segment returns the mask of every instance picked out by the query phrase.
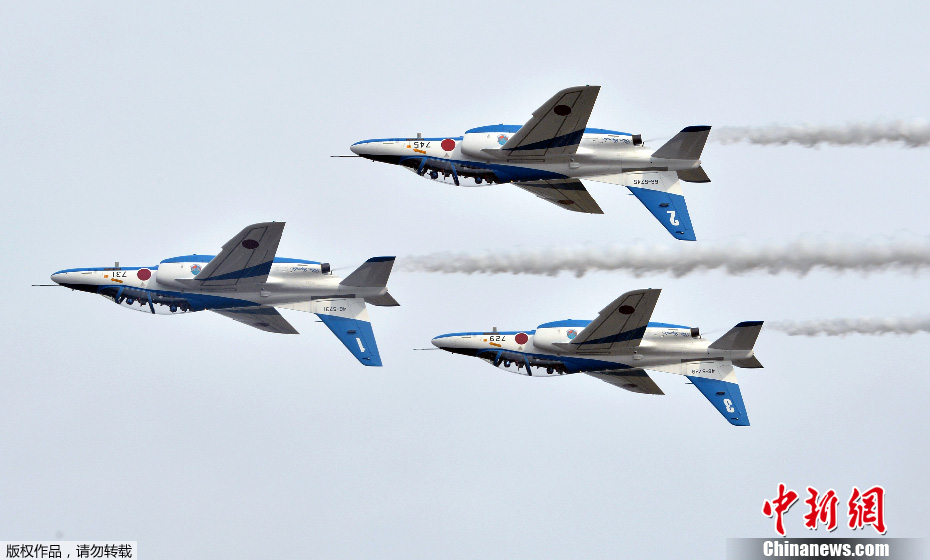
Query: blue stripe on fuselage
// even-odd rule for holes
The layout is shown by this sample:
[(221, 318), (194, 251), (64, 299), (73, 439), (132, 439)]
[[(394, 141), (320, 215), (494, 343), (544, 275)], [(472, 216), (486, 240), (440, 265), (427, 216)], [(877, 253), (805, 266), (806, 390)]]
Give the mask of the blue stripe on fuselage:
[(457, 336), (470, 336), (493, 335), (515, 335), (521, 333), (531, 335), (535, 334), (535, 329), (530, 331), (505, 331), (483, 332), (485, 331), (477, 332), (464, 332), (443, 334), (435, 337), (433, 339), (445, 338)]
[[(427, 157), (428, 160), (466, 166), (472, 168), (485, 169), (494, 173), (498, 181), (504, 183), (509, 182), (532, 181), (546, 179), (563, 179), (569, 177), (566, 175), (537, 169), (498, 164), (492, 164), (469, 160), (457, 160), (431, 157)], [(397, 164), (400, 165), (405, 161), (412, 160), (420, 160), (425, 159), (421, 156), (410, 156), (399, 159)]]
[(66, 269), (55, 272), (54, 274), (58, 274), (76, 272), (112, 271), (130, 271), (143, 269), (143, 268), (151, 270), (157, 270), (159, 266), (144, 267), (101, 267), (79, 268)]
[[(203, 263), (210, 262), (216, 255), (200, 255), (194, 254), (192, 255), (178, 256), (161, 261), (162, 264), (171, 263), (177, 263), (196, 262)], [(320, 262), (306, 259), (300, 259), (281, 257), (275, 257), (272, 262), (274, 263), (293, 264), (320, 264)]]
[(97, 292), (101, 294), (105, 291), (110, 291), (122, 289), (122, 293), (132, 292), (134, 298), (136, 293), (142, 293), (170, 298), (186, 300), (190, 305), (192, 311), (198, 311), (214, 309), (224, 309), (259, 306), (259, 303), (233, 298), (204, 294), (200, 294), (162, 290), (155, 290), (131, 286), (118, 286), (106, 284), (97, 286)]
[[(633, 366), (617, 362), (611, 362), (587, 358), (566, 356), (560, 356), (520, 352), (504, 349), (505, 350), (491, 349), (481, 349), (476, 353), (476, 357), (484, 357), (485, 354), (490, 354), (495, 357), (499, 352), (505, 353), (509, 356), (521, 356), (524, 360), (528, 359), (537, 359), (552, 362), (562, 363), (568, 373), (579, 373), (583, 372), (616, 369), (633, 369)], [(532, 367), (545, 367), (543, 366), (531, 366)]]
[(528, 144), (505, 150), (509, 151), (523, 151), (541, 149), (548, 149), (569, 146), (579, 144), (584, 133), (584, 130), (579, 130), (567, 134)]
[[(475, 133), (492, 133), (496, 132), (511, 133), (517, 132), (523, 125), (511, 125), (499, 124), (497, 125), (489, 125), (473, 128), (466, 131), (466, 134)], [(631, 136), (631, 133), (605, 129), (595, 128), (584, 128), (584, 134), (597, 134), (616, 135)]]
[(240, 279), (266, 275), (270, 273), (272, 261), (267, 261), (267, 262), (242, 269), (237, 270), (224, 274), (216, 276), (212, 276), (207, 278), (197, 278), (197, 280), (203, 280), (204, 282), (220, 280)]
[(451, 139), (457, 141), (463, 141), (462, 135), (457, 137), (444, 137), (422, 138), (393, 138), (369, 139), (356, 142), (352, 146), (369, 143), (390, 142), (400, 142), (417, 141), (426, 142), (435, 141), (440, 142), (447, 139)]
[[(538, 326), (537, 329), (546, 328), (569, 327), (585, 327), (592, 321), (588, 320), (580, 320), (566, 319), (545, 323)], [(653, 328), (674, 328), (689, 329), (689, 326), (657, 322), (649, 322), (646, 327)]]

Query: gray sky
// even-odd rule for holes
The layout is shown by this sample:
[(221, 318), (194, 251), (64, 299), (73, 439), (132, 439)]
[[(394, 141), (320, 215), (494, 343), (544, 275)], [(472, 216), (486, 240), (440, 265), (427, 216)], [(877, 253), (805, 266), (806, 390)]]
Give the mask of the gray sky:
[[(806, 123), (832, 125), (929, 117), (925, 3), (859, 7), (843, 2), (780, 2), (765, 6), (718, 3), (536, 3), (532, 10), (494, 1), (451, 5), (242, 3), (4, 2), (0, 5), (0, 214), (6, 229), (0, 381), (0, 539), (136, 539), (146, 558), (256, 557), (514, 558), (723, 557), (726, 538), (772, 536), (775, 524), (759, 512), (781, 481), (798, 490), (835, 488), (844, 502), (853, 486), (885, 485), (888, 537), (926, 537), (928, 387), (923, 353), (929, 336), (804, 338), (764, 330), (756, 348), (764, 370), (737, 370), (752, 427), (732, 428), (683, 377), (655, 373), (665, 398), (630, 394), (586, 376), (530, 380), (443, 352), (413, 352), (439, 333), (490, 328), (529, 329), (550, 319), (589, 318), (620, 293), (640, 287), (664, 288), (654, 319), (701, 327), (711, 337), (742, 320), (793, 320), (914, 315), (927, 312), (926, 273), (701, 274), (681, 278), (594, 272), (583, 277), (461, 276), (396, 271), (389, 285), (401, 308), (373, 308), (371, 314), (385, 368), (362, 368), (313, 315), (284, 311), (301, 336), (274, 336), (207, 312), (176, 319), (128, 312), (86, 294), (30, 286), (58, 269), (81, 266), (150, 265), (179, 254), (214, 252), (244, 225), (265, 220), (288, 221), (278, 255), (319, 259), (350, 269), (371, 256), (575, 245), (677, 244), (623, 187), (588, 183), (606, 215), (575, 215), (507, 186), (467, 189), (431, 183), (402, 170), (361, 160), (328, 158), (360, 139), (416, 134), (455, 136), (476, 125), (525, 122), (535, 108), (562, 87), (588, 83), (603, 86), (589, 124), (662, 138), (688, 125), (745, 126)], [(803, 235), (856, 239), (926, 233), (927, 148), (762, 146), (709, 143), (702, 158), (712, 184), (684, 186), (698, 242), (788, 243)], [(788, 537), (824, 536), (803, 529), (802, 503), (787, 514)], [(834, 536), (857, 536), (841, 526)]]

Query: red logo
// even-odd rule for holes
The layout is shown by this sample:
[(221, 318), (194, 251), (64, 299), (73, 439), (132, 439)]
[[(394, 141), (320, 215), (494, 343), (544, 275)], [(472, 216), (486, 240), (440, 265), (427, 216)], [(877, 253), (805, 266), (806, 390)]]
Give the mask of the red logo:
[(817, 502), (818, 494), (816, 489), (808, 486), (807, 490), (810, 496), (805, 502), (809, 507), (809, 511), (804, 517), (805, 525), (808, 529), (815, 530), (817, 529), (818, 522), (825, 524), (828, 532), (835, 530), (837, 526), (836, 513), (836, 508), (838, 501), (835, 491), (831, 489)]
[(522, 345), (526, 344), (528, 341), (528, 335), (524, 333), (521, 332), (516, 335), (514, 339), (517, 343), (517, 344)]
[(848, 503), (849, 529), (860, 529), (867, 525), (871, 525), (880, 535), (886, 532), (883, 509), (884, 489), (880, 486), (875, 486), (861, 493), (857, 487), (853, 487), (853, 492)]
[(785, 492), (786, 488), (784, 484), (780, 483), (778, 489), (778, 496), (775, 500), (769, 501), (765, 501), (761, 512), (767, 517), (776, 516), (776, 530), (782, 537), (786, 535), (783, 522), (783, 515), (798, 500), (798, 494), (792, 490)]
[(152, 275), (151, 271), (148, 269), (144, 268), (137, 270), (137, 276), (140, 280), (145, 281), (150, 279)]
[(441, 142), (441, 147), (443, 151), (449, 152), (453, 151), (456, 145), (455, 141), (451, 139), (446, 139)]
[[(849, 528), (855, 530), (870, 524), (880, 534), (884, 534), (886, 530), (883, 507), (884, 497), (884, 490), (882, 486), (875, 486), (861, 493), (854, 485), (848, 504)], [(835, 530), (837, 526), (837, 507), (839, 500), (835, 491), (831, 489), (821, 496), (814, 487), (806, 487), (809, 497), (804, 502), (809, 510), (804, 516), (804, 526), (811, 530), (816, 530), (819, 524), (823, 524), (828, 532)], [(763, 515), (776, 518), (775, 529), (782, 537), (786, 536), (783, 517), (798, 499), (798, 494), (781, 483), (778, 487), (778, 495), (775, 499), (765, 501), (762, 508)]]

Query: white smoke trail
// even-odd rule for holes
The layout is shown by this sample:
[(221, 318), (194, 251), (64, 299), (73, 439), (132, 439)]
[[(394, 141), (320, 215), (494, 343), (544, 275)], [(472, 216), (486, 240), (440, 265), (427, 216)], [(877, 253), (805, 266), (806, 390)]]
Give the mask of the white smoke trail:
[(858, 318), (803, 321), (782, 321), (766, 322), (765, 327), (793, 336), (837, 336), (842, 337), (855, 334), (868, 335), (883, 335), (888, 334), (907, 335), (930, 332), (930, 316), (915, 316), (904, 318)]
[(816, 147), (822, 144), (845, 146), (865, 146), (881, 143), (901, 143), (909, 148), (930, 146), (930, 123), (923, 120), (915, 120), (909, 121), (897, 120), (888, 122), (864, 123), (856, 123), (839, 126), (809, 125), (776, 125), (744, 127), (735, 127), (723, 126), (712, 129), (710, 139), (723, 144), (743, 142), (760, 145), (777, 145), (796, 144), (807, 147)]
[(628, 273), (635, 277), (658, 274), (666, 274), (677, 277), (718, 269), (730, 275), (753, 273), (777, 274), (788, 273), (803, 276), (816, 269), (843, 272), (871, 273), (891, 270), (915, 273), (930, 269), (930, 237), (899, 237), (865, 242), (848, 241), (840, 242), (811, 238), (803, 238), (784, 245), (738, 242), (727, 244), (684, 244), (655, 246), (627, 245), (597, 248), (587, 247), (554, 247), (528, 248), (501, 252), (439, 253), (408, 257), (398, 262), (406, 271), (454, 274), (501, 274), (554, 276), (569, 271), (579, 277), (594, 271), (614, 271)]

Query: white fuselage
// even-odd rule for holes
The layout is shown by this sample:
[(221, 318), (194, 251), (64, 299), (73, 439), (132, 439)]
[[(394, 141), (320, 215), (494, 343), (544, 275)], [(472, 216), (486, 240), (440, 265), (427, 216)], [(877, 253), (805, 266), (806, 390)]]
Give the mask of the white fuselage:
[(473, 177), (484, 182), (505, 182), (563, 178), (600, 178), (609, 182), (623, 184), (624, 180), (613, 176), (625, 173), (686, 170), (701, 167), (700, 159), (683, 160), (652, 157), (655, 150), (641, 144), (636, 146), (630, 133), (587, 128), (574, 154), (534, 158), (498, 151), (501, 146), (519, 126), (497, 125), (473, 129), (458, 137), (373, 139), (359, 142), (350, 147), (354, 153), (372, 160), (401, 165), (416, 172), (435, 171), (445, 180), (454, 172), (461, 177)]
[(722, 362), (751, 357), (753, 351), (722, 350), (709, 347), (710, 342), (692, 334), (692, 328), (651, 322), (638, 346), (608, 354), (575, 353), (569, 344), (588, 322), (568, 320), (545, 324), (532, 331), (482, 332), (455, 333), (438, 336), (432, 340), (433, 345), (450, 352), (478, 357), (494, 365), (523, 375), (550, 376), (590, 371), (637, 368), (657, 370), (685, 375), (697, 374), (694, 368), (711, 367)]
[[(315, 299), (376, 297), (386, 293), (386, 288), (359, 288), (340, 285), (341, 278), (325, 271), (328, 265), (314, 261), (296, 259), (276, 258), (265, 283), (204, 289), (182, 282), (196, 278), (197, 273), (214, 257), (203, 255), (191, 255), (166, 260), (153, 267), (115, 267), (70, 269), (57, 272), (50, 277), (53, 281), (64, 286), (102, 295), (130, 308), (148, 312), (154, 309), (166, 314), (191, 310), (222, 309), (259, 305), (275, 306), (299, 303)], [(189, 301), (189, 305), (183, 305), (180, 301)], [(148, 306), (150, 297), (154, 306)]]

